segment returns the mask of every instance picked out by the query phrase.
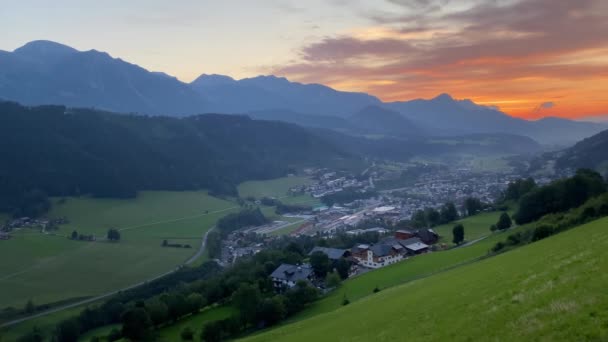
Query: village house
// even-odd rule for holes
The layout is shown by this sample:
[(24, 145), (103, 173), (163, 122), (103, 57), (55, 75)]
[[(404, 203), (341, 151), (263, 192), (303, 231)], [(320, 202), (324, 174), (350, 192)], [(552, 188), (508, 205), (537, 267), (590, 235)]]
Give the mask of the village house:
[(414, 255), (423, 253), (428, 252), (429, 246), (419, 239), (421, 238), (415, 237), (403, 240), (402, 239), (398, 239), (394, 237), (388, 237), (381, 240), (381, 243), (393, 245), (397, 244), (403, 246), (405, 254), (410, 255)]
[(402, 230), (397, 230), (395, 233), (395, 238), (397, 239), (404, 240), (415, 237), (416, 235), (417, 234), (413, 231), (408, 229), (400, 229)]
[(393, 264), (403, 259), (405, 252), (404, 247), (398, 244), (392, 245), (381, 243), (371, 245), (362, 244), (355, 246), (351, 251), (352, 256), (360, 265), (371, 268), (378, 268)]
[(437, 243), (439, 239), (439, 236), (434, 230), (429, 228), (430, 229), (422, 229), (418, 230), (415, 232), (415, 236), (421, 239), (422, 242), (428, 245), (431, 245)]
[(292, 288), (296, 285), (298, 281), (305, 281), (309, 282), (312, 281), (314, 273), (310, 265), (309, 264), (297, 265), (285, 264), (281, 264), (278, 268), (273, 271), (270, 277), (271, 277), (275, 291), (280, 293)]
[(350, 251), (344, 249), (340, 249), (323, 247), (315, 247), (310, 251), (309, 256), (316, 252), (320, 252), (327, 255), (329, 259), (334, 261), (343, 258), (347, 258), (351, 255)]

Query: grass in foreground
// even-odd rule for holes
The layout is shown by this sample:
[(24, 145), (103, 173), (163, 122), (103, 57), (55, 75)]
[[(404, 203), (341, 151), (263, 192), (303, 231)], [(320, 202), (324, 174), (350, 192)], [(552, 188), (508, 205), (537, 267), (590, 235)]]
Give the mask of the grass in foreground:
[(401, 286), (386, 290), (338, 310), (246, 339), (248, 341), (312, 341), (316, 340), (385, 341), (402, 340), (405, 333), (410, 341), (472, 341), (485, 340), (508, 341), (538, 340), (549, 341), (602, 341), (608, 339), (608, 296), (605, 290), (608, 280), (608, 274), (602, 271), (608, 268), (608, 217), (498, 256)]
[(474, 261), (486, 255), (491, 248), (497, 242), (505, 239), (507, 235), (516, 231), (511, 230), (506, 233), (497, 233), (477, 243), (470, 246), (425, 254), (379, 269), (371, 271), (354, 278), (345, 281), (342, 286), (324, 298), (313, 304), (310, 308), (295, 316), (291, 321), (304, 319), (341, 308), (343, 299), (348, 298), (351, 303), (372, 295), (374, 288), (384, 289), (402, 284), (417, 279), (430, 276), (436, 273)]

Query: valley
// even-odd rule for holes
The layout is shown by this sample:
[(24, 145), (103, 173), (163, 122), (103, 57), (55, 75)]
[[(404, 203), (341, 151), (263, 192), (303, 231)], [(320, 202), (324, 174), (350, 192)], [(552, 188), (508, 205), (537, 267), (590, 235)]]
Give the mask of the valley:
[(22, 342), (425, 341), (608, 341), (608, 124), (605, 98), (608, 7), (600, 0), (577, 1), (523, 0), (493, 2), (432, 0), (347, 2), (161, 2), (145, 5), (121, 1), (64, 3), (33, 0), (31, 4), (11, 3), (0, 15), (0, 30), (10, 33), (0, 47), (0, 342)]

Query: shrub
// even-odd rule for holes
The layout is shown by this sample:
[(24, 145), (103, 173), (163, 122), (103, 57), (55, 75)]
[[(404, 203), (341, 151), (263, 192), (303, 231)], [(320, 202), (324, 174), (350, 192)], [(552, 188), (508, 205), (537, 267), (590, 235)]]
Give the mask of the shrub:
[(537, 241), (545, 238), (550, 236), (554, 234), (554, 229), (552, 226), (546, 225), (541, 225), (534, 229), (533, 238), (532, 236), (532, 241)]
[(183, 329), (180, 334), (182, 340), (186, 341), (190, 341), (193, 340), (194, 336), (194, 331), (189, 327), (187, 327)]

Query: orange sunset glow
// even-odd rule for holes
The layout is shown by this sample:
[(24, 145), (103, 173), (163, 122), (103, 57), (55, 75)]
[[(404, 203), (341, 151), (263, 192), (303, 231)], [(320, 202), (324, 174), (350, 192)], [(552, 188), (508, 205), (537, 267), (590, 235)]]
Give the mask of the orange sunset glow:
[(459, 6), (453, 1), (416, 1), (417, 7), (406, 1), (392, 1), (397, 7), (396, 11), (369, 15), (376, 25), (338, 35), (328, 36), (305, 46), (299, 51), (300, 59), (292, 64), (277, 66), (274, 71), (300, 81), (324, 83), (338, 89), (371, 93), (386, 101), (400, 101), (418, 98), (431, 98), (440, 93), (448, 93), (457, 98), (468, 98), (480, 104), (496, 107), (510, 115), (530, 119), (552, 116), (578, 118), (608, 113), (608, 98), (605, 94), (608, 89), (608, 2), (589, 0), (578, 1), (554, 0), (475, 2)]

